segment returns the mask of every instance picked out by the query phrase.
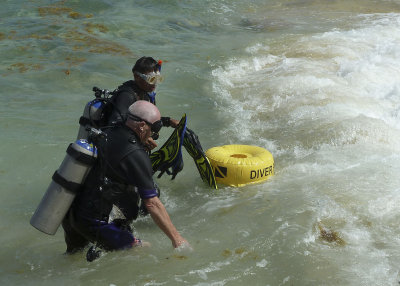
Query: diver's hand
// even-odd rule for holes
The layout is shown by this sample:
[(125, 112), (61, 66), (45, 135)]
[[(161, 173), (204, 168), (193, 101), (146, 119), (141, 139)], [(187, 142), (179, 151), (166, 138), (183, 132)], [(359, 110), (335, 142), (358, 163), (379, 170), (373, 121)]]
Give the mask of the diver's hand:
[(146, 147), (149, 151), (152, 150), (158, 146), (154, 139), (153, 140), (150, 136), (147, 140), (145, 145)]
[(174, 240), (173, 239), (172, 244), (174, 248), (180, 248), (178, 249), (185, 248), (191, 248), (190, 244), (187, 241), (187, 240), (182, 237), (178, 238), (180, 239)]
[(170, 126), (174, 128), (176, 128), (178, 126), (179, 122), (178, 120), (171, 118), (170, 119)]

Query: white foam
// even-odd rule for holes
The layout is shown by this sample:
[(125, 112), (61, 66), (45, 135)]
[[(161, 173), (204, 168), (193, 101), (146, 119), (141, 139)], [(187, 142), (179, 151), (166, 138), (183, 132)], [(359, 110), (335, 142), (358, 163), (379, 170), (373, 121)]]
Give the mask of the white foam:
[(265, 268), (268, 264), (268, 261), (266, 259), (262, 259), (262, 260), (256, 263), (256, 266), (261, 268)]
[[(287, 50), (276, 50), (268, 41), (249, 46), (241, 58), (233, 58), (213, 71), (216, 106), (219, 110), (221, 119), (228, 118), (230, 122), (222, 132), (223, 136), (236, 143), (248, 143), (270, 148), (275, 159), (276, 179), (273, 184), (266, 184), (271, 196), (274, 187), (293, 199), (298, 198), (306, 205), (301, 207), (291, 201), (293, 208), (306, 209), (310, 214), (303, 227), (312, 226), (321, 221), (339, 233), (345, 242), (344, 247), (321, 242), (316, 228), (305, 231), (297, 246), (306, 257), (316, 253), (326, 261), (332, 261), (335, 266), (341, 269), (341, 278), (353, 285), (379, 281), (383, 277), (392, 282), (396, 280), (398, 273), (396, 260), (399, 232), (395, 222), (400, 213), (400, 197), (398, 187), (400, 124), (400, 17), (396, 13), (361, 17), (358, 27), (348, 30), (337, 30), (303, 37), (286, 45)], [(284, 236), (293, 225), (283, 213), (279, 215), (283, 218), (274, 235)]]
[[(400, 82), (400, 53), (397, 48), (400, 43), (399, 20), (393, 15), (389, 15), (388, 19), (374, 20), (372, 25), (348, 31), (335, 31), (302, 38), (287, 49), (302, 56), (289, 57), (284, 50), (278, 55), (265, 52), (270, 50), (268, 45), (258, 43), (246, 49), (250, 56), (239, 59), (233, 58), (223, 67), (216, 68), (212, 73), (215, 78), (214, 90), (218, 95), (217, 104), (222, 107), (221, 112), (226, 116), (236, 115), (230, 131), (240, 139), (247, 138), (256, 139), (255, 133), (259, 133), (259, 125), (269, 124), (268, 120), (264, 121), (259, 116), (265, 114), (286, 113), (286, 118), (290, 117), (289, 123), (305, 120), (311, 121), (321, 119), (339, 120), (361, 115), (382, 121), (390, 128), (400, 129)], [(254, 124), (256, 118), (261, 121), (261, 124)], [(397, 138), (399, 134), (389, 135)], [(285, 124), (282, 117), (281, 126)]]

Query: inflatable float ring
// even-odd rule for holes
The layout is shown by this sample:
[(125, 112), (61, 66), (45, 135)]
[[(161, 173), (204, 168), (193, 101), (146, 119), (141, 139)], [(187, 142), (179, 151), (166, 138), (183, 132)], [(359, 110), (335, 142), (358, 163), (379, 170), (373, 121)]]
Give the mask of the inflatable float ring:
[(246, 145), (225, 145), (211, 148), (206, 151), (206, 154), (212, 166), (215, 176), (217, 182), (232, 186), (242, 186), (248, 184), (258, 183), (266, 180), (274, 174), (274, 160), (272, 154), (267, 150), (261, 147)]

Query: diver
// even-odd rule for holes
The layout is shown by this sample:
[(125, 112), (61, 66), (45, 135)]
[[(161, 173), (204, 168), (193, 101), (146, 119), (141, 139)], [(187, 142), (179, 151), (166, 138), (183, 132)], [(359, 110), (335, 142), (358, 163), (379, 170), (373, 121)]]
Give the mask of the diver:
[[(65, 217), (62, 224), (65, 232), (65, 241), (67, 245), (67, 253), (71, 254), (84, 249), (90, 242), (107, 251), (125, 249), (145, 245), (140, 239), (134, 236), (130, 227), (130, 223), (137, 218), (139, 211), (139, 200), (143, 201), (153, 220), (171, 241), (174, 248), (185, 245), (189, 246), (188, 242), (182, 237), (173, 224), (164, 206), (160, 200), (152, 177), (153, 173), (152, 166), (147, 152), (144, 145), (150, 137), (156, 137), (162, 125), (160, 113), (157, 107), (149, 102), (142, 100), (138, 100), (128, 108), (126, 123), (104, 130), (105, 136), (97, 137), (94, 141), (98, 151), (98, 159), (88, 175), (81, 192), (77, 195), (68, 213)], [(123, 217), (111, 222), (110, 213), (114, 205), (123, 213)], [(93, 256), (89, 250), (87, 257), (88, 261), (95, 259), (98, 252)]]
[[(132, 69), (133, 77), (134, 79), (125, 82), (116, 89), (113, 93), (114, 94), (111, 98), (114, 107), (109, 118), (109, 124), (111, 125), (124, 120), (125, 119), (120, 117), (126, 117), (129, 106), (138, 100), (144, 100), (156, 104), (156, 93), (155, 91), (157, 84), (162, 82), (163, 78), (161, 75), (161, 67), (162, 61), (157, 61), (151, 57), (142, 57), (136, 61), (136, 62)], [(163, 126), (175, 128), (179, 123), (178, 120), (168, 117), (161, 117)], [(145, 145), (151, 150), (158, 146), (151, 137)]]

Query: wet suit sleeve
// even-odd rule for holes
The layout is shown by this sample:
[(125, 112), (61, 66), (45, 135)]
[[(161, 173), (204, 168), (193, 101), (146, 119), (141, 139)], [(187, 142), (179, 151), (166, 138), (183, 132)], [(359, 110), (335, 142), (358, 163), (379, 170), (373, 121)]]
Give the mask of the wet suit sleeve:
[(154, 197), (158, 195), (152, 176), (153, 173), (151, 163), (148, 154), (143, 150), (135, 150), (129, 154), (122, 160), (121, 164), (121, 168), (124, 176), (128, 184), (136, 186), (138, 189), (139, 194), (142, 199), (146, 199)]
[(168, 127), (172, 126), (171, 125), (171, 118), (169, 117), (161, 117), (161, 119), (163, 126)]

